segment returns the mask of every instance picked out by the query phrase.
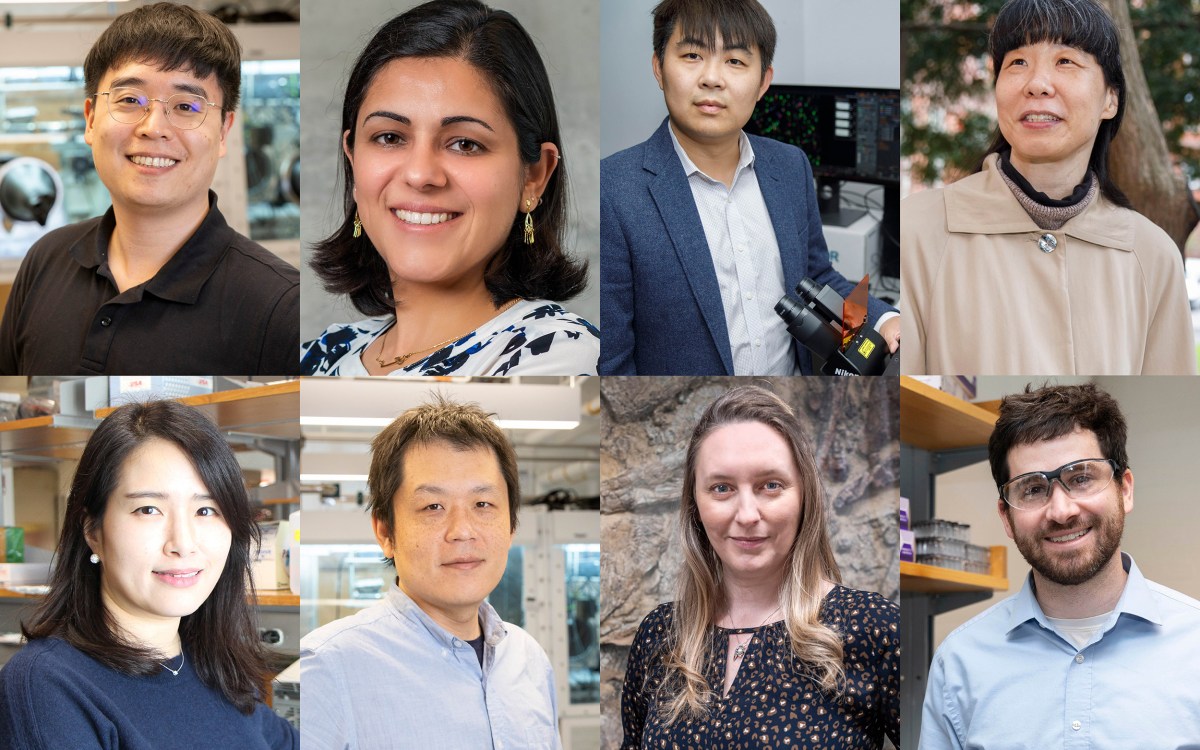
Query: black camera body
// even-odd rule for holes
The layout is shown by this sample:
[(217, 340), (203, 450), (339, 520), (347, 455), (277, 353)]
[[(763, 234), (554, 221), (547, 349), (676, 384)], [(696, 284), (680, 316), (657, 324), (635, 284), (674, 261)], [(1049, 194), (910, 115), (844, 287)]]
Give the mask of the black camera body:
[(864, 324), (850, 341), (842, 345), (842, 315), (844, 299), (828, 285), (819, 288), (813, 280), (805, 278), (797, 286), (795, 290), (800, 299), (785, 294), (775, 306), (775, 311), (786, 323), (789, 334), (825, 363), (822, 369), (822, 374), (853, 376), (886, 374), (891, 360), (887, 344), (881, 335), (871, 327)]

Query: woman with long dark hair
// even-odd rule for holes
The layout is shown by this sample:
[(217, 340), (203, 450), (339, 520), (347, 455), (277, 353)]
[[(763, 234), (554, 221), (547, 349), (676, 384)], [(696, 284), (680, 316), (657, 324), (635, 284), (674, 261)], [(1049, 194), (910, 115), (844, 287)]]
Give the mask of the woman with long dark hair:
[(709, 406), (694, 429), (687, 449), (679, 523), (683, 557), (677, 601), (659, 606), (643, 620), (631, 647), (622, 696), (623, 748), (692, 747), (795, 747), (880, 748), (885, 734), (898, 744), (899, 714), (899, 607), (880, 595), (843, 587), (826, 529), (826, 500), (812, 447), (792, 409), (775, 394), (753, 385), (730, 389)]
[(21, 629), (28, 642), (0, 672), (0, 749), (15, 750), (88, 747), (139, 750), (182, 748), (294, 749), (299, 745), (294, 729), (261, 701), (267, 663), (256, 632), (249, 575), (252, 547), (259, 538), (238, 463), (222, 434), (203, 413), (170, 400), (122, 406), (102, 421), (86, 445), (72, 483), (48, 595)]
[(409, 10), (383, 25), (360, 54), (347, 82), (342, 112), (343, 221), (332, 235), (317, 245), (310, 264), (330, 293), (345, 294), (367, 320), (331, 326), (301, 350), (304, 375), (554, 375), (595, 374), (599, 351), (598, 329), (558, 304), (581, 293), (586, 283), (586, 264), (574, 261), (565, 250), (568, 195), (565, 157), (549, 78), (533, 40), (512, 15), (474, 0), (435, 0)]
[(1126, 90), (1116, 27), (1097, 0), (1010, 0), (999, 12), (990, 37), (998, 129), (979, 172), (944, 188), (916, 193), (903, 201), (901, 230), (903, 335), (907, 349), (901, 368), (905, 373), (1040, 374), (1195, 374), (1196, 350), (1179, 249), (1165, 232), (1134, 210), (1109, 174), (1109, 147), (1125, 114)]

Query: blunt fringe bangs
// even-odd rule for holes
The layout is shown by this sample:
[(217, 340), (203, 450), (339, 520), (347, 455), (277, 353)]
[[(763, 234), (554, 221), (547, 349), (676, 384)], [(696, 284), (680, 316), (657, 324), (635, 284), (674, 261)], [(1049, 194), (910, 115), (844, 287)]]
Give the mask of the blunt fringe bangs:
[[(993, 65), (993, 85), (998, 78), (1005, 56), (1013, 50), (1028, 45), (1044, 42), (1077, 48), (1094, 56), (1103, 72), (1106, 85), (1117, 92), (1118, 108), (1113, 118), (1101, 122), (1089, 161), (1089, 169), (1097, 175), (1102, 194), (1112, 202), (1124, 207), (1131, 207), (1129, 200), (1110, 178), (1108, 167), (1108, 154), (1111, 143), (1117, 134), (1125, 112), (1126, 88), (1116, 27), (1108, 13), (1096, 0), (1009, 0), (998, 14), (989, 38), (989, 51)], [(1012, 147), (998, 129), (985, 155), (1006, 151)]]
[(718, 34), (725, 47), (757, 47), (761, 58), (761, 68), (763, 75), (772, 64), (776, 43), (776, 30), (770, 15), (757, 0), (664, 0), (653, 10), (653, 47), (660, 64), (663, 63), (667, 45), (676, 27), (681, 28), (681, 38), (696, 41), (700, 47), (710, 52), (716, 49)]
[(188, 6), (165, 2), (159, 2), (134, 9), (117, 17), (101, 34), (87, 54), (84, 65), (86, 93), (89, 98), (96, 95), (100, 82), (107, 72), (132, 61), (156, 66), (163, 71), (185, 70), (200, 79), (215, 74), (221, 91), (222, 115), (236, 111), (240, 96), (241, 68), (241, 45), (228, 27), (213, 16)]
[[(525, 165), (539, 162), (542, 142), (556, 143), (562, 157), (546, 186), (540, 206), (534, 209), (535, 243), (527, 246), (523, 241), (524, 214), (517, 209), (505, 241), (485, 270), (485, 284), (497, 306), (513, 298), (565, 301), (577, 295), (586, 287), (587, 263), (574, 260), (565, 252), (568, 193), (566, 162), (552, 91), (546, 69), (531, 37), (511, 13), (492, 9), (477, 0), (431, 0), (384, 23), (359, 56), (347, 81), (342, 108), (342, 132), (348, 132), (347, 144), (353, 151), (359, 110), (376, 75), (391, 61), (404, 58), (457, 58), (471, 64), (492, 87), (517, 134), (519, 154)], [(327, 293), (348, 295), (356, 310), (372, 317), (395, 312), (388, 267), (365, 232), (357, 239), (353, 236), (356, 205), (353, 194), (354, 178), (351, 161), (339, 147), (342, 168), (344, 221), (332, 235), (315, 245), (310, 265), (320, 278)]]
[(106, 666), (131, 676), (149, 676), (161, 672), (161, 653), (125, 639), (101, 600), (101, 574), (104, 563), (91, 564), (86, 533), (99, 527), (129, 455), (150, 440), (170, 442), (187, 456), (215, 501), (231, 531), (231, 546), (225, 566), (211, 595), (195, 612), (180, 619), (180, 637), (186, 654), (201, 680), (248, 715), (254, 711), (267, 669), (263, 649), (257, 635), (255, 615), (246, 598), (255, 592), (248, 584), (252, 553), (261, 536), (251, 511), (240, 468), (222, 433), (202, 412), (171, 400), (123, 405), (102, 421), (87, 443), (72, 482), (50, 585), (50, 592), (21, 630), (27, 639), (59, 637)]
[(458, 450), (488, 449), (496, 456), (508, 495), (511, 533), (516, 531), (521, 497), (516, 453), (510, 441), (489, 414), (473, 403), (459, 404), (437, 394), (432, 401), (405, 411), (372, 440), (372, 457), (368, 480), (369, 502), (368, 508), (373, 518), (384, 523), (391, 534), (395, 531), (394, 498), (404, 480), (404, 457), (412, 446), (445, 443)]
[(1116, 480), (1120, 483), (1124, 470), (1129, 467), (1126, 446), (1127, 426), (1118, 402), (1109, 394), (1093, 383), (1079, 385), (1051, 385), (1034, 390), (1030, 384), (1020, 393), (1007, 396), (1002, 400), (998, 419), (988, 445), (990, 467), (997, 488), (1009, 481), (1008, 454), (1013, 447), (1063, 437), (1078, 428), (1094, 432), (1104, 455), (1098, 457), (1114, 460), (1119, 468)]

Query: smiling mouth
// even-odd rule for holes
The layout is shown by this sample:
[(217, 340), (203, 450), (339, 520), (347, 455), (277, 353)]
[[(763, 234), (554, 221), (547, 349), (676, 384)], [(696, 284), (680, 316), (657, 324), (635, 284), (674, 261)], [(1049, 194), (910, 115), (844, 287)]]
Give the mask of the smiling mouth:
[(1085, 529), (1065, 535), (1054, 537), (1045, 537), (1048, 541), (1056, 543), (1063, 543), (1073, 541), (1082, 537), (1091, 532), (1091, 528), (1085, 528)]
[(153, 571), (157, 575), (168, 577), (181, 580), (193, 578), (199, 575), (200, 570), (195, 570), (191, 571), (181, 572), (171, 571)]
[(146, 167), (163, 168), (173, 166), (179, 162), (177, 160), (161, 157), (131, 156), (127, 158), (135, 164)]
[(393, 214), (404, 223), (418, 225), (431, 225), (440, 224), (451, 220), (462, 215), (459, 213), (452, 212), (444, 213), (429, 213), (409, 211), (400, 209), (394, 209)]
[(1022, 118), (1024, 122), (1043, 123), (1060, 122), (1062, 118), (1049, 114), (1029, 114)]

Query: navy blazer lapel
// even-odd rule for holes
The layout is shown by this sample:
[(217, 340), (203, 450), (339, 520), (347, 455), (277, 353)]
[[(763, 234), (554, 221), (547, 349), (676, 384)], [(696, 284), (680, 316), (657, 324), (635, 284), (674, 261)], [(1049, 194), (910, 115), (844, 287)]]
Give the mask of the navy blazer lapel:
[(665, 121), (647, 142), (644, 168), (656, 176), (649, 179), (649, 190), (668, 232), (669, 237), (709, 332), (715, 343), (728, 374), (734, 374), (731, 350), (720, 289), (704, 229), (681, 163), (675, 151)]
[[(801, 199), (795, 190), (789, 189), (788, 184), (780, 174), (778, 168), (763, 152), (767, 149), (760, 149), (755, 152), (754, 168), (776, 237), (780, 252), (786, 292), (791, 293), (802, 278), (806, 267), (806, 253), (802, 244), (796, 221), (797, 204)], [(797, 179), (798, 175), (791, 178)]]

